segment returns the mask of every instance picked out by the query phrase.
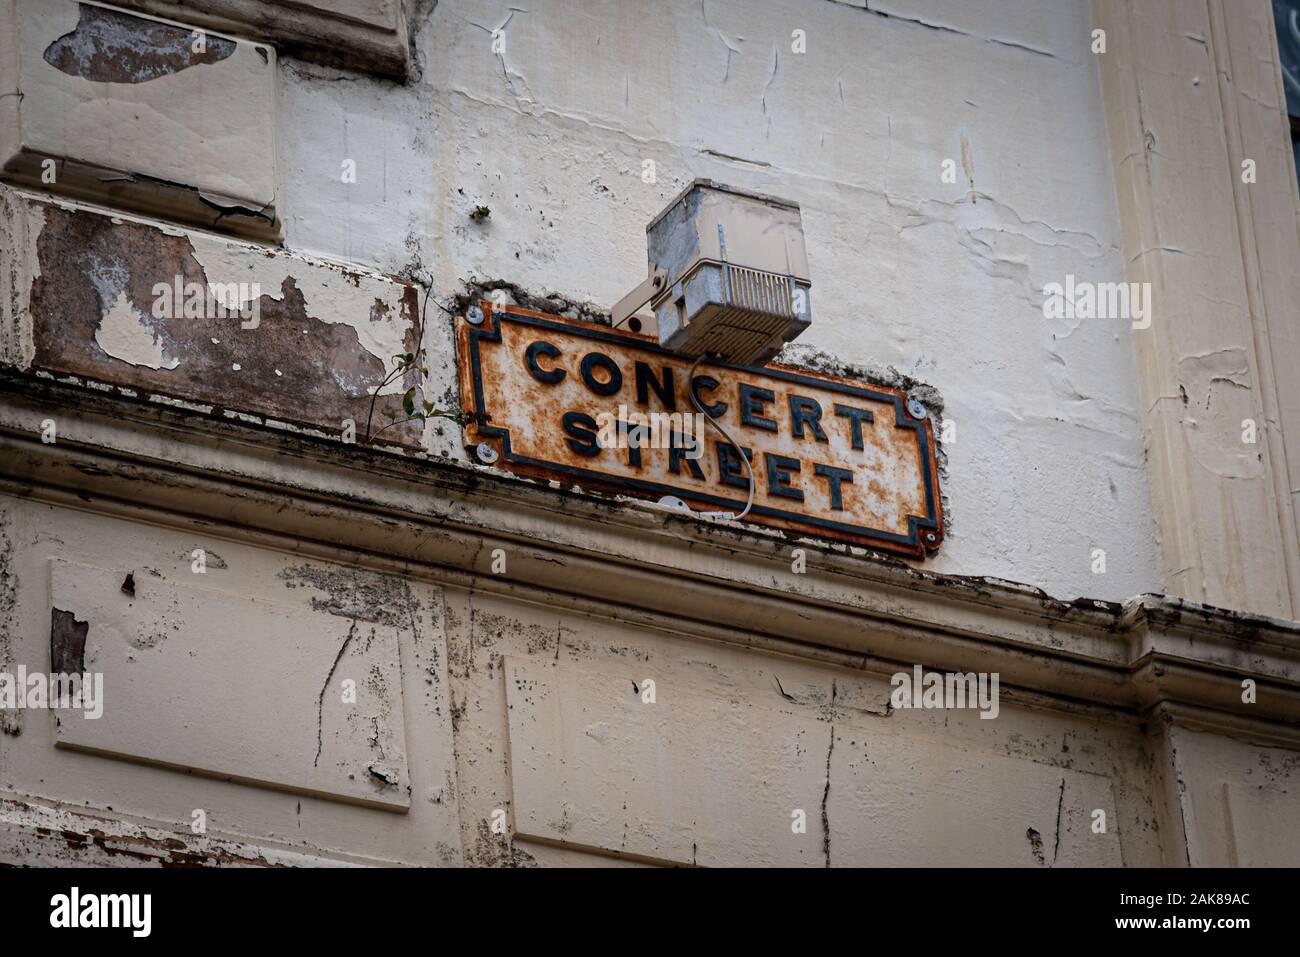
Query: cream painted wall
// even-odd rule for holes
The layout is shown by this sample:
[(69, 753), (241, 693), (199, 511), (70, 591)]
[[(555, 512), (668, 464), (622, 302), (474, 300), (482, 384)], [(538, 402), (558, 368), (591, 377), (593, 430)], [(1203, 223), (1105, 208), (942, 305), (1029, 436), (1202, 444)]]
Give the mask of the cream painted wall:
[[(1131, 338), (1125, 323), (1050, 324), (1040, 313), (1041, 286), (1066, 276), (1118, 282), (1126, 267), (1086, 4), (896, 2), (874, 12), (832, 1), (605, 3), (417, 3), (419, 79), (408, 87), (279, 57), (278, 207), (291, 254), (265, 258), (258, 247), (0, 189), (0, 247), (16, 265), (0, 280), (5, 370), (0, 387), (0, 670), (51, 665), (54, 610), (87, 627), (83, 665), (107, 676), (113, 704), (100, 725), (38, 710), (0, 714), (0, 862), (17, 863), (802, 864), (1108, 865), (1295, 864), (1300, 846), (1274, 832), (1299, 816), (1297, 624), (1167, 599), (1069, 603), (975, 574), (1031, 582), (1063, 597), (1121, 598), (1160, 587)], [(51, 291), (87, 287), (80, 235), (103, 236), (119, 286), (188, 254), (329, 304), (317, 319), (373, 339), (377, 314), (389, 314), (389, 351), (410, 330), (403, 289), (363, 268), (430, 281), (440, 298), (462, 292), (469, 277), (501, 279), (605, 308), (642, 275), (642, 226), (686, 181), (704, 174), (801, 201), (814, 277), (815, 326), (796, 355), (899, 370), (939, 389), (958, 438), (946, 448), (951, 531), (930, 576), (896, 564), (814, 548), (805, 575), (791, 572), (787, 542), (769, 531), (704, 524), (637, 502), (610, 504), (480, 468), (339, 446), (332, 429), (342, 411), (321, 397), (270, 410), (304, 427), (270, 430), (263, 417), (195, 403), (269, 401), (276, 371), (235, 388), (196, 363), (220, 352), (187, 340), (183, 399), (149, 402), (157, 370), (90, 351), (28, 374), (34, 334), (79, 346), (77, 301)], [(1000, 675), (997, 721), (965, 709), (901, 709), (890, 703), (891, 676), (917, 668)], [(352, 341), (307, 351), (297, 340), (257, 340), (261, 359), (295, 355), (334, 369)], [(429, 308), (432, 378), (451, 380), (447, 317)], [(1108, 574), (1092, 575), (1092, 547), (1107, 550)], [(806, 30), (808, 53), (787, 53), (794, 29)], [(362, 686), (355, 703), (336, 695), (345, 679)], [(339, 181), (344, 161), (357, 161), (357, 183)], [(481, 226), (467, 217), (479, 203), (493, 210)], [(948, 157), (964, 180), (939, 182)], [(352, 264), (338, 276), (315, 257)]]
[[(1120, 282), (1124, 268), (1088, 3), (891, 3), (874, 12), (831, 0), (533, 3), (523, 12), (504, 2), (451, 2), (416, 18), (420, 80), (408, 88), (286, 59), (282, 63), (281, 204), (289, 247), (432, 280), (440, 296), (461, 292), (468, 277), (502, 279), (606, 308), (644, 276), (643, 226), (684, 184), (701, 175), (778, 194), (801, 202), (813, 277), (814, 325), (798, 343), (860, 366), (897, 369), (939, 389), (956, 430), (943, 479), (952, 527), (933, 569), (1029, 582), (1061, 597), (1119, 598), (1161, 589), (1144, 467), (1131, 331), (1123, 320), (1056, 321), (1042, 317), (1042, 286), (1066, 276)], [(356, 159), (357, 183), (340, 182), (340, 163)], [(939, 181), (944, 159), (955, 161), (957, 184)], [(806, 31), (807, 54), (790, 52), (795, 29)], [(1092, 549), (1106, 551), (1106, 574), (1092, 572)], [(493, 211), (481, 227), (467, 217), (479, 203)], [(644, 162), (654, 161), (657, 182), (642, 183)], [(436, 336), (446, 336), (445, 317), (434, 309)], [(493, 29), (505, 42), (494, 54)]]

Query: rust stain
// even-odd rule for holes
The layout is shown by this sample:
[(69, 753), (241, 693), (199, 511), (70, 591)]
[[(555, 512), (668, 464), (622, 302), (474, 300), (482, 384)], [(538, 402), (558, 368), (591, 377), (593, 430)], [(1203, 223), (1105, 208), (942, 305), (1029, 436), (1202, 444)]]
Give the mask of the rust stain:
[(43, 60), (63, 73), (95, 82), (135, 84), (145, 82), (202, 64), (216, 63), (231, 56), (237, 47), (233, 41), (206, 33), (202, 34), (202, 50), (195, 52), (196, 38), (192, 32), (181, 27), (138, 17), (119, 11), (81, 4), (77, 28), (53, 41), (44, 52)]
[[(463, 405), (472, 418), (465, 437), (470, 443), (487, 442), (498, 451), (500, 466), (518, 473), (653, 499), (672, 494), (703, 511), (741, 511), (749, 487), (736, 449), (696, 416), (690, 389), (750, 456), (756, 485), (751, 521), (776, 527), (921, 558), (943, 540), (943, 517), (931, 420), (912, 416), (904, 391), (781, 366), (747, 368), (704, 362), (687, 384), (692, 360), (660, 349), (649, 337), (483, 302), (483, 323), (457, 322), (457, 343)], [(679, 417), (661, 421), (662, 431), (634, 449), (626, 439), (615, 444), (610, 424), (651, 413)], [(690, 458), (686, 436), (700, 434), (703, 454)], [(668, 436), (680, 430), (676, 449)]]

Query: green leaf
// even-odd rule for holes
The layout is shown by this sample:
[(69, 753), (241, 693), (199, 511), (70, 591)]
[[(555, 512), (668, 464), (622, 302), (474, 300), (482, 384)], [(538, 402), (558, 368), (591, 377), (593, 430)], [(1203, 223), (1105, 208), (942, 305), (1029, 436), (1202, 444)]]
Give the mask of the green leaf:
[(390, 409), (384, 409), (383, 414), (387, 417), (391, 419), (395, 418), (396, 414), (394, 410)]
[(403, 408), (407, 415), (413, 414), (415, 407), (415, 401), (416, 389), (413, 387), (406, 391), (403, 397)]

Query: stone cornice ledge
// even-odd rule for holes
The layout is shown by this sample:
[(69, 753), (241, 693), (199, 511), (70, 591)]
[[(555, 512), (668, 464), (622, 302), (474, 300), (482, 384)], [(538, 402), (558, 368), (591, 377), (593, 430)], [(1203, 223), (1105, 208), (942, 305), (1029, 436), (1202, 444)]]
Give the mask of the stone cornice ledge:
[[(167, 511), (176, 523), (219, 522), (233, 526), (243, 539), (285, 548), (285, 535), (304, 542), (294, 549), (337, 560), (346, 551), (363, 551), (372, 566), (541, 602), (561, 593), (574, 608), (709, 639), (750, 645), (886, 673), (917, 663), (940, 670), (997, 671), (1008, 694), (1051, 697), (1135, 714), (1193, 708), (1210, 724), (1217, 713), (1234, 733), (1300, 742), (1300, 624), (1146, 594), (1119, 604), (1087, 600), (1065, 603), (1031, 587), (994, 579), (939, 575), (891, 559), (739, 525), (704, 520), (641, 502), (593, 496), (519, 479), (466, 463), (394, 455), (239, 421), (23, 376), (0, 376), (0, 491), (119, 515), (144, 517)], [(490, 575), (491, 550), (509, 549), (509, 576)], [(52, 416), (58, 421), (58, 442), (40, 442), (40, 422)], [(791, 573), (790, 548), (808, 549), (807, 573)], [(1257, 703), (1242, 704), (1242, 680), (1257, 681)]]
[(404, 3), (367, 5), (366, 15), (351, 16), (335, 12), (330, 5), (301, 0), (291, 3), (262, 0), (112, 0), (115, 5), (203, 27), (267, 41), (283, 52), (335, 66), (359, 70), (402, 81), (406, 78), (409, 49)]

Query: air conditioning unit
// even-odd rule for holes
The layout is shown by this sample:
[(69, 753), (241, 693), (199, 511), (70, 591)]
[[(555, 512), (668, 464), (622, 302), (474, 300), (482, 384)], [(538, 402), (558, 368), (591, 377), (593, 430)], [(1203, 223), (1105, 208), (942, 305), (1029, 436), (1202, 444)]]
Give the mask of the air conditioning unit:
[[(795, 203), (698, 178), (647, 226), (648, 278), (613, 307), (614, 326), (657, 333), (661, 346), (688, 356), (708, 356), (743, 365), (762, 365), (811, 325), (810, 281), (799, 206)], [(653, 319), (636, 315), (647, 302), (653, 311)]]

